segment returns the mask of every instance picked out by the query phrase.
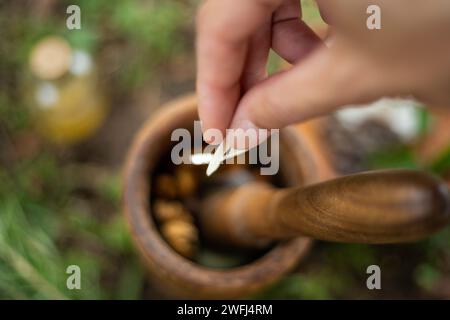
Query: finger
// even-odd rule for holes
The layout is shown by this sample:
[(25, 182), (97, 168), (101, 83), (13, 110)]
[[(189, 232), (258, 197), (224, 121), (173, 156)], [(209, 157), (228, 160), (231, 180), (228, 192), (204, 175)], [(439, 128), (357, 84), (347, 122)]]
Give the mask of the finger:
[(301, 10), (300, 1), (296, 0), (289, 0), (284, 2), (273, 15), (272, 24), (272, 49), (291, 64), (297, 62), (303, 58), (317, 46), (321, 43), (319, 38), (301, 19), (302, 14)]
[(283, 73), (270, 78), (254, 87), (247, 94), (243, 96), (238, 106), (231, 125), (232, 129), (279, 128), (336, 110), (345, 105), (369, 102), (385, 94), (389, 94), (388, 88), (393, 84), (381, 77), (381, 72), (364, 58), (356, 55), (346, 49), (333, 48), (333, 49), (322, 48), (292, 69)]
[(203, 129), (216, 128), (224, 131), (228, 127), (236, 105), (240, 96), (240, 81), (246, 59), (249, 39), (265, 22), (269, 21), (273, 12), (280, 4), (282, 0), (251, 0), (241, 1), (219, 0), (209, 0), (203, 6), (199, 12), (197, 23), (197, 89), (199, 101), (199, 115), (203, 123)]
[(322, 45), (322, 41), (303, 21), (293, 20), (286, 20), (278, 23), (273, 26), (272, 37), (272, 47), (277, 54), (290, 63), (293, 64), (304, 58), (315, 49)]
[(267, 23), (264, 27), (260, 28), (250, 41), (242, 79), (241, 94), (245, 92), (255, 84), (267, 77), (266, 69), (268, 54), (270, 47), (286, 60), (291, 63), (295, 63), (304, 57), (316, 47), (322, 43), (319, 38), (301, 19), (301, 10), (300, 1), (296, 0), (284, 0), (273, 15), (271, 23)]
[(260, 28), (254, 36), (252, 36), (249, 42), (248, 50), (245, 64), (241, 79), (241, 94), (245, 93), (250, 88), (257, 83), (267, 78), (267, 72), (266, 68), (268, 60), (268, 57), (271, 45), (271, 24), (269, 20), (262, 28)]
[(344, 13), (348, 10), (343, 10), (342, 6), (346, 6), (348, 7), (344, 9), (346, 9), (354, 3), (349, 3), (349, 1), (345, 2), (339, 2), (332, 0), (316, 0), (317, 6), (319, 10), (319, 13), (322, 19), (326, 24), (331, 25), (335, 25), (336, 22), (334, 18), (335, 18), (335, 14), (340, 12), (341, 11), (345, 11), (342, 13)]

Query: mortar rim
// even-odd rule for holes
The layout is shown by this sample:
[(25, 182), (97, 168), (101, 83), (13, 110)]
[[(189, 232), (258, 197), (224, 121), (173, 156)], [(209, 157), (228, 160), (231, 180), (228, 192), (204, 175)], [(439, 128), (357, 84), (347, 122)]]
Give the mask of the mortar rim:
[[(245, 265), (227, 269), (216, 269), (202, 266), (183, 257), (174, 251), (161, 236), (151, 216), (150, 190), (149, 175), (153, 168), (149, 161), (156, 165), (156, 158), (152, 160), (150, 148), (163, 144), (155, 140), (155, 134), (170, 130), (170, 125), (164, 123), (171, 117), (176, 119), (184, 115), (196, 112), (197, 98), (193, 95), (187, 95), (163, 106), (160, 110), (147, 121), (138, 133), (128, 153), (125, 167), (123, 173), (123, 200), (125, 216), (134, 241), (153, 274), (178, 286), (201, 295), (206, 294), (231, 297), (241, 295), (244, 290), (246, 295), (272, 283), (295, 267), (302, 257), (306, 255), (312, 243), (312, 239), (306, 238), (298, 238), (280, 243), (259, 258)], [(311, 163), (302, 165), (308, 167), (299, 169), (308, 176), (307, 183), (317, 182), (318, 177), (314, 163), (310, 158)], [(282, 131), (303, 146), (301, 139), (291, 127)], [(295, 154), (302, 153), (306, 155), (306, 151), (294, 150)]]

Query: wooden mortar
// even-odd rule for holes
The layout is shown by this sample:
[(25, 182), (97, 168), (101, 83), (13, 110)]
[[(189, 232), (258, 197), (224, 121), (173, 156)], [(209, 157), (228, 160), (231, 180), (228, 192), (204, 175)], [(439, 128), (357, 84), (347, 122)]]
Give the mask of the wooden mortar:
[[(240, 267), (228, 269), (212, 269), (197, 264), (177, 254), (161, 236), (152, 217), (151, 210), (150, 195), (152, 191), (150, 178), (159, 160), (170, 151), (171, 143), (170, 137), (173, 130), (180, 128), (192, 128), (194, 120), (198, 119), (196, 97), (187, 96), (165, 106), (146, 123), (135, 139), (129, 152), (124, 172), (124, 203), (126, 217), (136, 243), (157, 287), (169, 297), (192, 298), (236, 298), (251, 295), (268, 286), (293, 269), (305, 255), (310, 247), (312, 240), (305, 237), (298, 237), (280, 242), (267, 253), (255, 261)], [(285, 186), (296, 186), (309, 185), (319, 181), (319, 172), (311, 150), (295, 129), (289, 128), (280, 131), (280, 167)]]
[(368, 243), (394, 243), (412, 241), (424, 238), (447, 225), (450, 219), (450, 195), (448, 187), (444, 181), (425, 172), (413, 170), (392, 170), (362, 173), (338, 178), (322, 155), (323, 147), (306, 126), (280, 130), (280, 166), (284, 189), (277, 189), (263, 182), (251, 182), (238, 187), (220, 189), (203, 200), (199, 217), (200, 227), (208, 240), (230, 246), (253, 247), (265, 247), (277, 240), (277, 244), (267, 253), (255, 261), (239, 267), (222, 270), (204, 267), (178, 255), (160, 235), (151, 212), (151, 179), (157, 165), (170, 151), (172, 143), (170, 137), (174, 130), (180, 128), (192, 128), (197, 116), (197, 103), (194, 95), (176, 101), (162, 108), (161, 112), (151, 118), (138, 135), (129, 153), (124, 175), (125, 185), (124, 192), (125, 212), (136, 243), (159, 289), (170, 297), (197, 298), (235, 298), (249, 295), (271, 284), (292, 269), (306, 253), (312, 241), (304, 236), (330, 241)]

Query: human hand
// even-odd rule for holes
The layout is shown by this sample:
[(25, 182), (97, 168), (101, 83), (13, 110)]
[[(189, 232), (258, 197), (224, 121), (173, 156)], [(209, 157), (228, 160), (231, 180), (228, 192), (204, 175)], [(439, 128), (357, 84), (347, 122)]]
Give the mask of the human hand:
[[(317, 0), (321, 14), (331, 30), (329, 46), (325, 46), (301, 19), (300, 0), (207, 0), (199, 11), (197, 26), (198, 35), (197, 42), (198, 69), (197, 86), (199, 101), (199, 113), (204, 129), (216, 128), (224, 132), (226, 128), (278, 128), (337, 110), (343, 105), (367, 103), (383, 96), (413, 96), (426, 103), (439, 104), (450, 104), (450, 2), (446, 0), (434, 0), (430, 2), (406, 0)], [(288, 61), (295, 64), (292, 69), (268, 77), (265, 70), (270, 47)], [(381, 7), (381, 30), (369, 30), (366, 25), (367, 8), (371, 3)]]

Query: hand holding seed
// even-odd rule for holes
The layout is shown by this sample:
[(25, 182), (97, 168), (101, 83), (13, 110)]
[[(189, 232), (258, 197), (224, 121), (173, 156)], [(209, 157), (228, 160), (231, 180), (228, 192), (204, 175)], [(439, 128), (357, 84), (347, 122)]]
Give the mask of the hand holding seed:
[[(331, 34), (327, 47), (301, 19), (300, 0), (210, 0), (205, 2), (198, 14), (197, 27), (197, 42), (199, 115), (203, 123), (203, 129), (218, 128), (224, 135), (227, 128), (278, 128), (337, 110), (344, 105), (367, 103), (384, 96), (414, 96), (425, 103), (445, 105), (450, 105), (450, 43), (447, 38), (450, 31), (450, 2), (446, 0), (420, 1), (400, 0), (316, 0), (323, 18), (330, 28)], [(270, 48), (295, 66), (290, 70), (268, 77), (265, 69)], [(366, 23), (368, 5), (378, 5), (381, 9), (382, 21), (381, 30), (368, 30)]]

